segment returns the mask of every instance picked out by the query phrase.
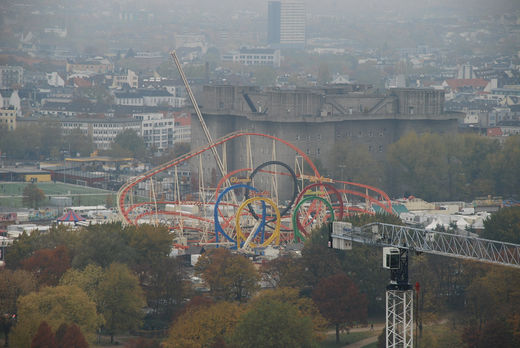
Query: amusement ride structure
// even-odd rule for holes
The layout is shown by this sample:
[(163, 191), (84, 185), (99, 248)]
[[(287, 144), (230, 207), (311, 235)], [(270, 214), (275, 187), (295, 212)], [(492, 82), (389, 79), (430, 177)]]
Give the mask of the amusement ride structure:
[[(158, 166), (127, 181), (118, 191), (117, 204), (119, 213), (124, 223), (135, 224), (146, 222), (168, 224), (175, 233), (175, 240), (177, 248), (186, 248), (192, 245), (214, 244), (244, 250), (252, 250), (291, 241), (304, 241), (313, 229), (325, 223), (340, 220), (346, 215), (362, 213), (374, 214), (373, 205), (377, 205), (384, 212), (393, 213), (391, 201), (386, 193), (372, 186), (322, 177), (314, 164), (306, 153), (287, 141), (271, 135), (249, 132), (235, 132), (213, 141), (176, 54), (172, 51), (171, 56), (178, 69), (207, 140), (207, 145)], [(228, 170), (225, 148), (240, 140), (245, 140), (245, 154), (247, 167)], [(272, 143), (271, 161), (258, 161), (250, 144), (254, 137), (261, 137)], [(182, 195), (179, 182), (179, 172), (188, 163), (194, 173), (198, 167), (198, 174), (192, 174), (192, 190), (197, 195)], [(212, 154), (220, 173), (220, 180), (211, 188), (203, 174), (208, 152)], [(276, 148), (282, 146), (288, 147), (295, 152), (294, 163), (281, 162), (276, 156)], [(165, 199), (164, 185), (159, 185), (160, 177), (173, 176), (173, 199)], [(139, 187), (149, 187), (149, 199), (138, 195)], [(284, 199), (282, 191), (290, 193), (290, 199)]]

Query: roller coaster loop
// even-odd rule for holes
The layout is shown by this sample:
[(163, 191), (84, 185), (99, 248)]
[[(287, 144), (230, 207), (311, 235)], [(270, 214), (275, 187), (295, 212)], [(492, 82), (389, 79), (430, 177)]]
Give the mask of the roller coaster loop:
[[(241, 246), (241, 241), (242, 239), (246, 242), (251, 239), (256, 237), (260, 229), (260, 227), (255, 231), (253, 236), (246, 239), (246, 238), (242, 231), (240, 224), (240, 220), (241, 212), (245, 207), (250, 205), (253, 201), (261, 201), (262, 203), (264, 212), (262, 216), (262, 220), (259, 225), (262, 226), (262, 233), (261, 244), (257, 245), (251, 242), (247, 243), (251, 248), (255, 248), (259, 246), (264, 247), (271, 244), (274, 240), (277, 246), (280, 241), (280, 227), (281, 223), (280, 212), (278, 208), (274, 202), (270, 199), (266, 197), (257, 196), (248, 199), (243, 202), (238, 209), (236, 216), (236, 220), (237, 244)], [(275, 212), (276, 221), (274, 230), (270, 237), (265, 240), (263, 235), (265, 227), (265, 203), (270, 204)]]
[[(222, 227), (219, 220), (219, 204), (225, 194), (232, 190), (239, 188), (244, 188), (249, 189), (254, 191), (258, 191), (257, 189), (251, 186), (243, 184), (237, 184), (231, 186), (227, 188), (219, 194), (214, 207), (214, 215), (215, 233), (216, 243), (220, 242), (219, 241), (219, 233), (223, 235), (227, 239), (231, 242), (235, 243), (238, 248), (238, 236), (236, 240), (235, 240), (226, 233)], [(255, 234), (262, 228), (263, 230), (265, 223), (265, 219), (266, 213), (265, 204), (266, 203), (262, 202), (262, 220)], [(240, 216), (240, 207), (236, 215), (238, 220)], [(235, 228), (238, 232), (239, 226), (235, 226)]]
[[(299, 229), (297, 221), (298, 219), (298, 211), (303, 204), (308, 201), (314, 200), (318, 200), (324, 203), (330, 210), (330, 214), (329, 218), (331, 222), (334, 221), (334, 211), (332, 206), (330, 202), (323, 198), (318, 196), (308, 196), (301, 200), (295, 207), (293, 213), (292, 220), (294, 232), (294, 241), (297, 242), (297, 237), (301, 241), (305, 241), (305, 238)], [(315, 218), (314, 216), (310, 218)]]
[[(286, 213), (290, 211), (298, 193), (298, 184), (295, 172), (293, 170), (290, 166), (283, 162), (279, 161), (267, 161), (257, 166), (249, 176), (250, 182), (253, 182), (254, 177), (257, 173), (261, 171), (262, 168), (273, 165), (278, 165), (284, 167), (289, 173), (293, 180), (293, 190), (292, 197), (289, 203), (280, 213), (281, 216), (285, 216)], [(259, 218), (251, 205), (252, 204), (248, 204), (248, 208), (252, 216), (257, 220)], [(250, 190), (246, 189), (245, 194), (245, 198), (249, 200), (249, 191)], [(273, 216), (266, 222), (272, 222), (275, 217)]]

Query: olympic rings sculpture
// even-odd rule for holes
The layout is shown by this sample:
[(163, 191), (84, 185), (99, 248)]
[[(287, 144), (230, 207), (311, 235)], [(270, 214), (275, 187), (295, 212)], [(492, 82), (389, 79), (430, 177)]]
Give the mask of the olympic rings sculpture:
[[(327, 207), (330, 211), (329, 218), (330, 222), (334, 221), (334, 210), (330, 202), (325, 199), (325, 198), (317, 196), (308, 196), (301, 200), (296, 206), (293, 213), (292, 220), (294, 232), (294, 241), (296, 242), (297, 237), (301, 241), (305, 241), (305, 238), (298, 227), (298, 212), (302, 205), (308, 201), (317, 200), (323, 202)], [(310, 217), (313, 219), (315, 217)]]
[[(289, 203), (280, 213), (281, 216), (284, 216), (291, 209), (294, 202), (298, 193), (298, 188), (296, 175), (291, 167), (285, 163), (280, 161), (268, 161), (261, 164), (255, 168), (249, 177), (250, 182), (253, 182), (254, 177), (257, 173), (261, 171), (262, 168), (272, 165), (278, 165), (283, 167), (288, 170), (289, 174), (293, 181), (293, 190), (292, 197)], [(251, 204), (248, 204), (248, 208), (252, 216), (257, 220), (259, 219)], [(245, 194), (246, 199), (250, 198), (249, 197), (249, 191), (247, 188)], [(267, 221), (272, 222), (272, 219)]]
[[(244, 188), (249, 189), (254, 191), (258, 191), (257, 189), (251, 186), (244, 184), (237, 184), (229, 187), (219, 194), (214, 206), (214, 214), (215, 234), (216, 242), (219, 243), (219, 233), (223, 235), (227, 240), (235, 244), (237, 248), (239, 245), (238, 238), (235, 240), (225, 232), (220, 223), (219, 218), (219, 205), (221, 201), (225, 194), (232, 190), (240, 188)], [(265, 223), (265, 203), (262, 203), (262, 220), (260, 224), (256, 233), (262, 228), (264, 227)], [(237, 214), (237, 219), (239, 218), (239, 214)], [(234, 227), (237, 228), (237, 226)]]
[[(281, 223), (280, 212), (278, 208), (274, 202), (270, 199), (266, 197), (257, 196), (248, 199), (241, 204), (237, 211), (236, 218), (237, 245), (241, 245), (241, 240), (242, 238), (246, 244), (247, 240), (252, 238), (246, 238), (241, 229), (240, 222), (241, 211), (247, 206), (249, 207), (252, 202), (257, 201), (261, 201), (262, 203), (264, 213), (262, 217), (262, 221), (259, 227), (253, 235), (253, 239), (257, 235), (260, 230), (260, 226), (262, 226), (262, 233), (261, 244), (257, 245), (251, 242), (248, 243), (250, 247), (255, 248), (259, 246), (261, 247), (265, 247), (275, 241), (276, 245), (278, 245), (280, 241), (280, 227)], [(264, 241), (265, 217), (265, 203), (271, 205), (275, 212), (276, 224), (273, 232), (269, 238)]]

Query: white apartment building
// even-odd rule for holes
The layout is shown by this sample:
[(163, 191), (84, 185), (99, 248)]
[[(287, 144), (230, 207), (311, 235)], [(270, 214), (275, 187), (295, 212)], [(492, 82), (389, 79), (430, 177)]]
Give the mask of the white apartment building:
[(275, 67), (280, 67), (281, 62), (281, 58), (280, 51), (276, 49), (266, 48), (242, 48), (238, 51), (233, 51), (227, 54), (222, 55), (222, 61), (237, 63), (244, 65), (267, 65)]
[(61, 127), (63, 135), (68, 135), (75, 129), (80, 129), (83, 134), (92, 138), (93, 142), (97, 149), (110, 149), (111, 145), (115, 140), (116, 136), (120, 133), (128, 129), (132, 129), (136, 131), (137, 134), (141, 134), (141, 121), (136, 119), (116, 119), (112, 118), (108, 119), (94, 119), (72, 118), (60, 120)]
[(166, 105), (178, 108), (183, 107), (185, 103), (185, 98), (176, 97), (170, 93), (165, 89), (158, 90), (156, 89), (140, 89), (136, 90), (124, 91), (114, 93), (115, 99), (115, 103), (118, 105), (143, 106), (153, 106)]
[(134, 114), (133, 117), (141, 122), (141, 134), (147, 147), (153, 147), (159, 150), (164, 150), (174, 145), (174, 135), (175, 125), (173, 115), (165, 115), (162, 113), (144, 113), (142, 114)]

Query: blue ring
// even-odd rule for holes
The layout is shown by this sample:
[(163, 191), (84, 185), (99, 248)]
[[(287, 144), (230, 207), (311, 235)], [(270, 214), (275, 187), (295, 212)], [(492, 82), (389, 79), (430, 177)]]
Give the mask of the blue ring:
[[(235, 248), (237, 248), (237, 241), (228, 236), (224, 231), (220, 224), (219, 219), (218, 207), (221, 200), (224, 195), (231, 190), (238, 188), (244, 188), (258, 192), (258, 189), (248, 185), (244, 184), (236, 184), (227, 188), (222, 192), (219, 195), (215, 203), (214, 210), (214, 215), (215, 233), (217, 246), (218, 248), (219, 236), (219, 232), (227, 239), (231, 242), (235, 243)], [(262, 220), (257, 230), (253, 233), (255, 238), (259, 232), (262, 231), (262, 242), (264, 238), (265, 222), (266, 209), (264, 200), (262, 203)]]

